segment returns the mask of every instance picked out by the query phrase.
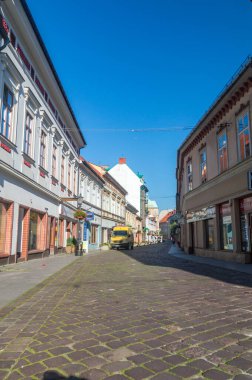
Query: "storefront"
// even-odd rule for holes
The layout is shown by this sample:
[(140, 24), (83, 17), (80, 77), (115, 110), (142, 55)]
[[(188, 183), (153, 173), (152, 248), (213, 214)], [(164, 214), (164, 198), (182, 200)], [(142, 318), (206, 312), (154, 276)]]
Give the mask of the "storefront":
[(252, 226), (252, 197), (248, 197), (246, 198), (240, 199), (239, 203), (240, 213), (240, 218), (241, 240), (241, 248), (242, 252), (246, 253), (250, 253), (251, 251), (252, 244), (251, 242), (252, 238), (251, 233), (250, 226)]
[(0, 200), (0, 257), (5, 257), (10, 255), (11, 251), (11, 239), (12, 234), (13, 212), (13, 203), (8, 202), (3, 200)]

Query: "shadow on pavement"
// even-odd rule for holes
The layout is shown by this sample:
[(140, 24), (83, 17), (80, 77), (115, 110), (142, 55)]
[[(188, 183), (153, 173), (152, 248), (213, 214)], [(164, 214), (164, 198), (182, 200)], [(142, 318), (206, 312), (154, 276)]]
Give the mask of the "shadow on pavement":
[(123, 250), (121, 252), (132, 258), (146, 265), (164, 267), (168, 267), (192, 273), (198, 275), (213, 278), (217, 280), (222, 281), (236, 285), (239, 285), (248, 287), (252, 287), (252, 278), (251, 274), (241, 272), (230, 269), (214, 266), (204, 263), (195, 262), (182, 258), (177, 258), (173, 256), (168, 253), (171, 246), (171, 242), (165, 242), (165, 243), (139, 247), (131, 251)]
[(73, 376), (71, 375), (68, 377), (66, 377), (62, 375), (55, 371), (46, 371), (43, 376), (43, 379), (41, 380), (89, 380), (86, 378)]

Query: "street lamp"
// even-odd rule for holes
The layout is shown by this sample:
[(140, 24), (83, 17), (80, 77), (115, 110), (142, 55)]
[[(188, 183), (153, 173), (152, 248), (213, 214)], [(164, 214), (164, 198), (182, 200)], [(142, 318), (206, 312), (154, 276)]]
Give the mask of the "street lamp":
[[(82, 246), (81, 228), (81, 223), (80, 219), (78, 219), (77, 230), (78, 228), (77, 239), (77, 247), (76, 256), (81, 256), (83, 255)], [(80, 194), (77, 200), (77, 209), (80, 210), (81, 210), (82, 204), (84, 199), (83, 198)]]

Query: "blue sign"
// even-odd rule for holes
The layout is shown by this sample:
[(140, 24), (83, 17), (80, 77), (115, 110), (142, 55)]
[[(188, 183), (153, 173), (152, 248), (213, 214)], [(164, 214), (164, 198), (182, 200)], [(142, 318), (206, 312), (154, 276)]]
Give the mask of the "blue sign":
[(84, 222), (84, 227), (83, 240), (86, 241), (87, 239), (87, 234), (88, 226), (87, 222)]
[(94, 212), (86, 212), (86, 218), (84, 218), (88, 221), (94, 220)]

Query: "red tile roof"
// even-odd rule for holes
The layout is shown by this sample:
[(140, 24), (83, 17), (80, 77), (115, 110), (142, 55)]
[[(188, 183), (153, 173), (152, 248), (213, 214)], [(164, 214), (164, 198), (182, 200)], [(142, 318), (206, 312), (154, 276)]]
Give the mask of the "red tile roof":
[(176, 213), (176, 210), (174, 210), (172, 211), (167, 213), (159, 222), (159, 224), (162, 223), (166, 223), (170, 217)]

